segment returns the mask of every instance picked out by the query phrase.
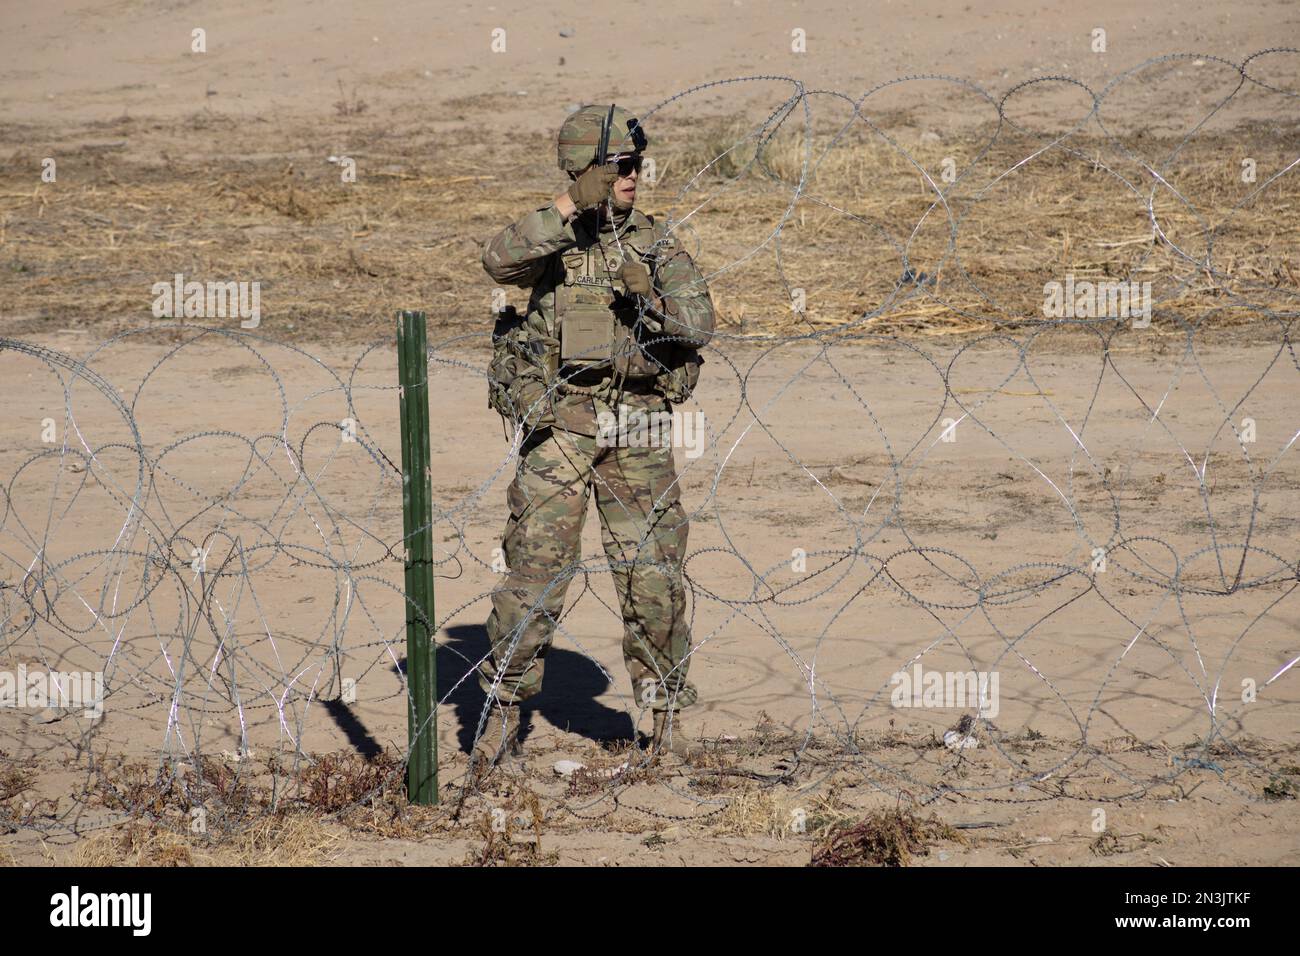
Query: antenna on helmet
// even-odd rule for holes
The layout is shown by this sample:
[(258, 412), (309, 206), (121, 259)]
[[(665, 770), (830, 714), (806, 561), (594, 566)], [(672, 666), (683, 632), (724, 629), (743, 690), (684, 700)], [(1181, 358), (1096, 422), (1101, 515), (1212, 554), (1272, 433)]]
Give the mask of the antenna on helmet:
[(596, 161), (598, 165), (605, 165), (608, 150), (610, 134), (614, 115), (615, 105), (611, 104), (609, 108), (608, 113), (602, 125), (602, 128)]

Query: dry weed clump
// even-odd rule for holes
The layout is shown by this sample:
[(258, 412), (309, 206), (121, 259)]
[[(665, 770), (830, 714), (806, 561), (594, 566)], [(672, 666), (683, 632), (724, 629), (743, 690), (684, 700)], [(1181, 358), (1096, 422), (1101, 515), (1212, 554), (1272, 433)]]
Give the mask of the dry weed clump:
[(931, 844), (938, 840), (966, 843), (959, 832), (933, 815), (923, 819), (907, 809), (894, 808), (874, 812), (860, 822), (834, 828), (814, 850), (810, 865), (819, 867), (868, 866), (900, 867), (909, 865), (914, 855), (927, 855)]
[(353, 752), (318, 755), (298, 774), (294, 802), (301, 809), (332, 817), (350, 830), (386, 838), (411, 839), (433, 831), (444, 831), (452, 825), (451, 812), (444, 806), (425, 806), (409, 803), (405, 790), (405, 764), (397, 753), (387, 750), (368, 758)]
[[(463, 862), (467, 866), (523, 866), (554, 865), (558, 860), (558, 854), (542, 852), (542, 833), (544, 817), (537, 795), (530, 790), (518, 790), (501, 806), (486, 808), (476, 821), (476, 828), (484, 843), (481, 847), (471, 850)], [(522, 829), (525, 833), (524, 838), (516, 841), (516, 835)]]
[(321, 813), (332, 814), (348, 809), (372, 797), (380, 796), (393, 789), (402, 790), (405, 779), (405, 764), (392, 751), (384, 751), (369, 758), (353, 752), (331, 753), (323, 755), (311, 755), (296, 777), (296, 798), (305, 807)]
[(37, 765), (33, 757), (24, 762), (15, 761), (6, 753), (0, 750), (0, 834), (15, 832), (19, 829), (34, 825), (38, 820), (58, 818), (59, 797), (33, 797), (30, 792), (38, 777)]
[(621, 788), (638, 784), (657, 784), (665, 778), (665, 768), (661, 761), (654, 760), (634, 742), (629, 741), (617, 744), (609, 744), (602, 748), (602, 756), (570, 775), (565, 796), (574, 797), (589, 796), (616, 787)]
[(246, 764), (236, 769), (223, 759), (203, 757), (175, 768), (137, 760), (104, 758), (92, 783), (91, 800), (106, 808), (128, 814), (132, 821), (178, 831), (187, 830), (199, 809), (203, 811), (211, 842), (246, 839), (263, 818), (286, 820), (292, 817), (313, 818), (322, 824), (335, 823), (359, 833), (396, 838), (412, 838), (451, 826), (446, 808), (413, 805), (406, 800), (404, 764), (396, 753), (385, 751), (369, 757), (352, 752), (309, 755), (290, 768), (273, 757), (260, 766)]
[(29, 768), (23, 767), (11, 760), (5, 752), (0, 751), (0, 804), (20, 795), (29, 789), (34, 779), (34, 774)]
[(98, 772), (92, 780), (90, 798), (107, 809), (125, 812), (136, 818), (160, 819), (172, 813), (185, 814), (198, 807), (217, 807), (226, 815), (237, 819), (263, 813), (270, 805), (270, 794), (254, 780), (258, 772), (249, 765), (233, 766), (223, 758), (201, 755), (186, 763), (173, 765), (128, 758), (110, 758), (106, 755), (99, 761)]
[(817, 836), (852, 819), (852, 815), (843, 804), (837, 789), (833, 787), (825, 794), (805, 795), (778, 792), (774, 787), (753, 788), (732, 799), (715, 819), (712, 831), (720, 835), (741, 836), (759, 835), (785, 839)]

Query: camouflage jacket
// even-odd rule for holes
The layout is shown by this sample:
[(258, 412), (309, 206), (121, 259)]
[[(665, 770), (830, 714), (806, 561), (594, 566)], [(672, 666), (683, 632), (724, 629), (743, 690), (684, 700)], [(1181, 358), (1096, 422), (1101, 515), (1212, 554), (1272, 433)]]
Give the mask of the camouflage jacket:
[[(532, 289), (525, 316), (500, 320), (494, 334), (493, 407), (508, 417), (537, 426), (556, 424), (578, 433), (594, 435), (597, 412), (621, 403), (649, 410), (685, 400), (694, 388), (702, 361), (697, 350), (708, 343), (714, 331), (714, 313), (705, 282), (693, 260), (661, 223), (634, 208), (618, 221), (598, 223), (593, 212), (584, 213), (566, 224), (553, 204), (532, 211), (494, 237), (485, 247), (481, 263), (495, 282)], [(560, 358), (560, 317), (578, 310), (614, 312), (621, 336), (615, 363), (587, 371), (566, 365)], [(649, 269), (663, 312), (646, 311), (638, 321), (636, 307), (622, 293), (616, 270), (628, 259), (641, 260)]]

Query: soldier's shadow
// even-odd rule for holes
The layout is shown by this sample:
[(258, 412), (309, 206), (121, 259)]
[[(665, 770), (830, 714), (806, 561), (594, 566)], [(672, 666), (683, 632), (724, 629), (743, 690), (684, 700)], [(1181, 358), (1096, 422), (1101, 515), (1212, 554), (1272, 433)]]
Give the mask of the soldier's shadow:
[[(557, 728), (598, 742), (632, 740), (635, 728), (632, 717), (628, 712), (612, 709), (596, 699), (609, 688), (609, 680), (597, 665), (584, 655), (552, 646), (546, 657), (544, 690), (521, 707), (521, 741), (526, 742), (533, 714), (539, 714)], [(447, 641), (438, 644), (437, 663), (438, 699), (452, 706), (459, 724), (458, 741), (461, 750), (466, 753), (472, 748), (486, 698), (474, 673), (467, 674), (488, 652), (490, 646), (484, 625), (457, 625), (446, 628)]]

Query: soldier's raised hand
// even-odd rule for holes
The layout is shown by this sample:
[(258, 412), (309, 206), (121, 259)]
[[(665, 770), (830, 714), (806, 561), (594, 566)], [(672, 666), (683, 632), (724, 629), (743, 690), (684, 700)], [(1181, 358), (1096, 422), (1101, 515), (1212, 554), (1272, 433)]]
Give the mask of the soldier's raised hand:
[(630, 260), (624, 262), (619, 269), (618, 274), (629, 294), (650, 296), (652, 292), (650, 273), (644, 264)]
[(618, 175), (618, 168), (616, 164), (611, 163), (603, 165), (594, 165), (586, 169), (569, 188), (568, 194), (577, 210), (581, 212), (596, 206), (607, 198)]

